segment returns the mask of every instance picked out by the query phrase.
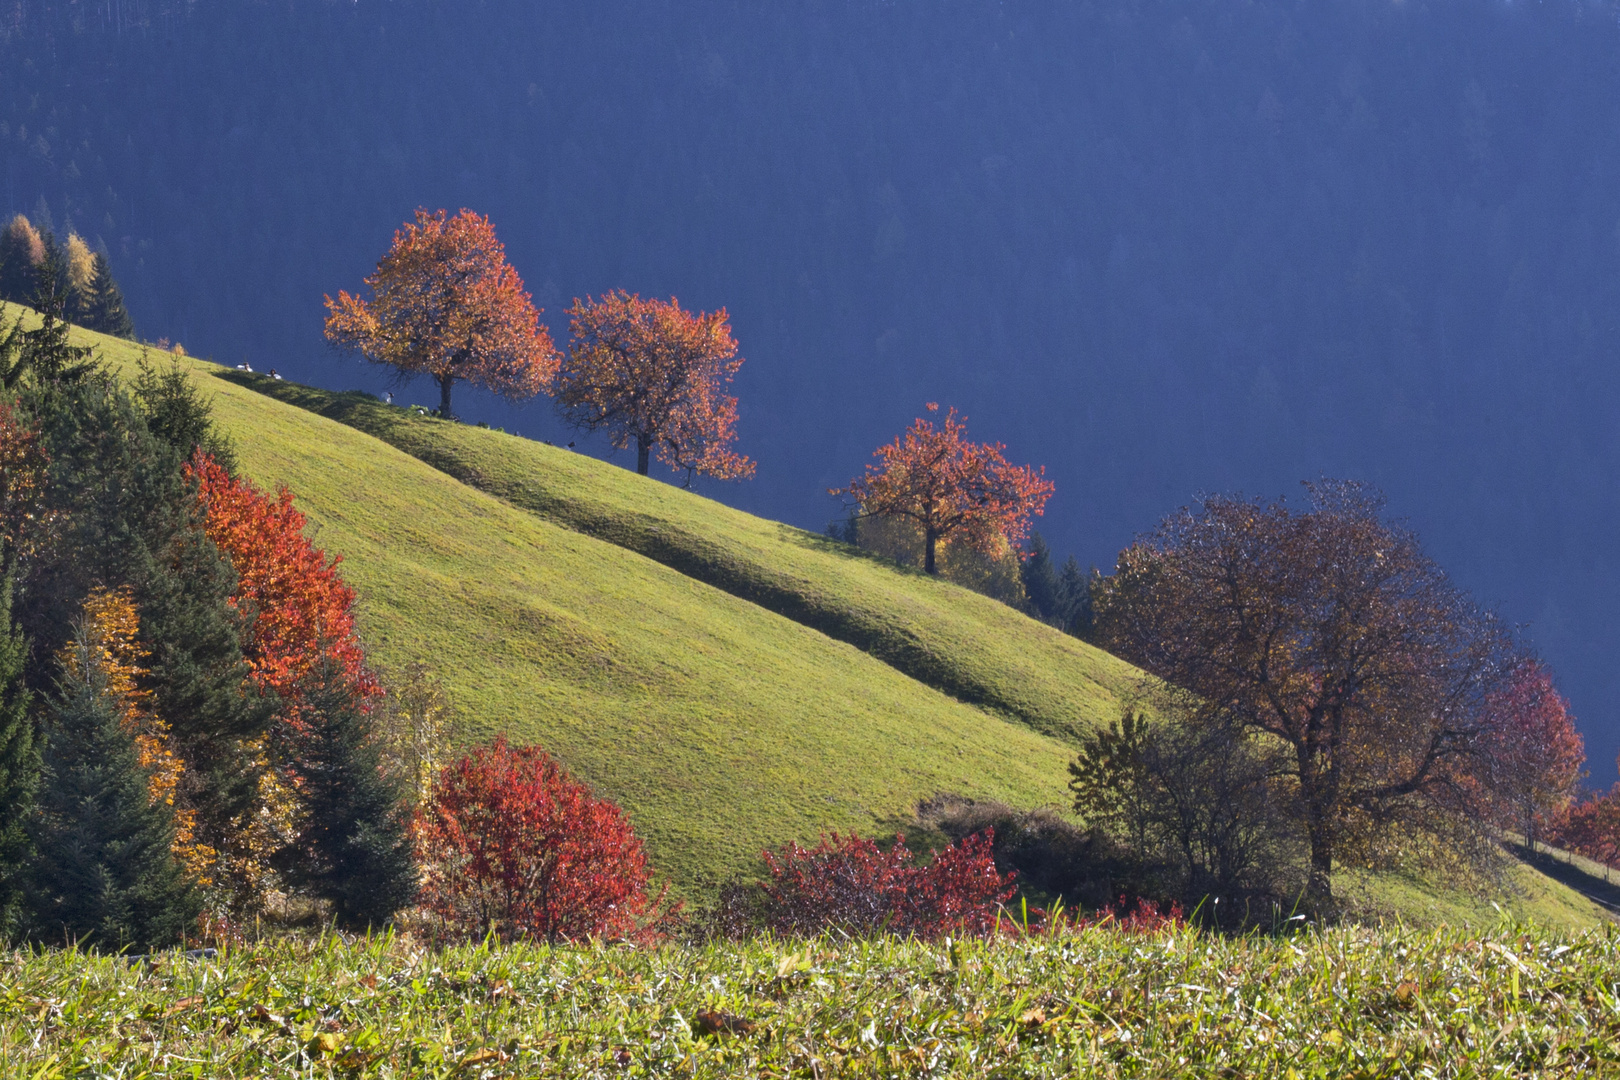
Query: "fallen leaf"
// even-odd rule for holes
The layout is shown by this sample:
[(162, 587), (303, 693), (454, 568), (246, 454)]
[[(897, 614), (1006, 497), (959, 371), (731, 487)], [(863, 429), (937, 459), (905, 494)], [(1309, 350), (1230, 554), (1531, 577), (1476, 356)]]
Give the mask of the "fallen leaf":
[(696, 1014), (694, 1028), (698, 1034), (708, 1036), (722, 1034), (750, 1034), (755, 1028), (755, 1022), (737, 1015), (720, 1011), (704, 1011)]
[(1395, 990), (1395, 998), (1402, 1007), (1410, 1007), (1415, 1001), (1418, 995), (1419, 988), (1415, 982), (1407, 981), (1399, 984)]
[(471, 1052), (461, 1059), (457, 1068), (465, 1068), (501, 1060), (504, 1058), (504, 1054), (498, 1049), (491, 1047), (485, 1047)]
[(205, 1002), (205, 998), (201, 996), (190, 996), (177, 1001), (162, 1014), (166, 1020)]
[(1039, 1027), (1047, 1022), (1047, 1016), (1043, 1007), (1034, 1007), (1024, 1011), (1019, 1017), (1019, 1022), (1027, 1026)]
[(312, 1054), (318, 1056), (336, 1053), (339, 1046), (340, 1037), (331, 1033), (322, 1033), (312, 1037), (305, 1048)]

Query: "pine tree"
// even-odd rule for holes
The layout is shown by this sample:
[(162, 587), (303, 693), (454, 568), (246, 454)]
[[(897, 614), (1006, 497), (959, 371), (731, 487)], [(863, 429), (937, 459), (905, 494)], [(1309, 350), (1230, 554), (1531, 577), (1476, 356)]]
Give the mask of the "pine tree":
[(134, 396), (151, 433), (188, 459), (199, 449), (208, 454), (228, 472), (235, 472), (235, 453), (230, 441), (213, 423), (210, 402), (199, 390), (178, 359), (171, 357), (166, 369), (160, 372), (150, 361), (144, 346), (133, 388)]
[(45, 240), (45, 259), (37, 269), (36, 289), (32, 305), (43, 319), (40, 328), (24, 333), (23, 361), (42, 385), (74, 382), (93, 371), (97, 365), (90, 347), (74, 346), (69, 343), (69, 324), (65, 321), (68, 273), (66, 267), (66, 254), (47, 233)]
[(174, 837), (173, 808), (150, 797), (148, 775), (141, 766), (134, 738), (121, 724), (118, 707), (108, 693), (107, 675), (96, 652), (82, 641), (73, 646), (45, 724), (44, 781), (31, 831), (36, 852), (30, 893), (31, 921), (35, 937), (46, 942), (78, 941), (105, 949), (158, 948), (177, 943), (201, 910), (199, 896), (170, 851)]
[(276, 860), (289, 882), (331, 903), (336, 923), (356, 930), (380, 925), (414, 898), (418, 885), (404, 810), (404, 794), (398, 779), (384, 774), (372, 722), (337, 665), (327, 662), (306, 690), (303, 715), (307, 717), (308, 735), (290, 765), (304, 796), (304, 818), (294, 842)]
[(149, 677), (155, 711), (170, 724), (176, 750), (187, 763), (184, 799), (196, 811), (197, 839), (221, 852), (228, 880), (218, 882), (229, 895), (238, 883), (229, 877), (235, 841), (256, 799), (263, 768), (258, 758), (275, 703), (252, 688), (242, 646), (247, 617), (230, 604), (237, 580), (232, 567), (203, 529), (195, 493), (182, 477), (180, 451), (152, 435), (129, 397), (101, 379), (87, 379), (49, 392), (30, 384), (24, 402), (38, 419), (51, 464), (46, 510), (56, 523), (52, 543), (20, 567), (18, 609), (34, 643), (29, 683), (38, 690), (49, 687), (52, 657), (70, 637), (72, 622), (95, 584), (131, 586), (139, 608), (142, 643), (151, 651)]
[(107, 255), (99, 252), (94, 255), (93, 270), (84, 300), (82, 325), (101, 333), (132, 340), (135, 336), (133, 323), (127, 310), (120, 290), (112, 275)]
[(1094, 616), (1090, 587), (1090, 578), (1082, 569), (1072, 554), (1066, 561), (1058, 583), (1058, 625), (1067, 633), (1084, 638), (1088, 636), (1093, 626)]
[(33, 723), (28, 713), (31, 696), (23, 681), (28, 644), (11, 619), (12, 578), (8, 575), (0, 581), (0, 939), (9, 938), (17, 924), (29, 850), (26, 823), (32, 812), (39, 779), (40, 764)]
[(1039, 532), (1032, 532), (1026, 557), (1022, 560), (1021, 571), (1024, 589), (1030, 605), (1037, 617), (1045, 621), (1053, 621), (1059, 610), (1060, 586), (1051, 558), (1049, 549)]

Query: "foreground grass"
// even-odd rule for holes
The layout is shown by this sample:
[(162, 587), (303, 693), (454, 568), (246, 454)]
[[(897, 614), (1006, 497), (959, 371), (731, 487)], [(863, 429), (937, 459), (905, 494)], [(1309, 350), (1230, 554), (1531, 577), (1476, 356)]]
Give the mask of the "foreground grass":
[(763, 941), (698, 948), (506, 947), (421, 951), (392, 940), (346, 945), (334, 940), (261, 944), (197, 962), (173, 954), (135, 963), (63, 952), (11, 954), (0, 961), (0, 1061), (14, 1077), (122, 1076), (784, 1076), (1417, 1077), (1602, 1075), (1620, 1067), (1620, 949), (1613, 929), (1572, 934), (1507, 925), (1485, 934), (1351, 927), (1290, 938), (1219, 938), (1182, 930), (1135, 936), (1104, 927), (1017, 942)]
[(961, 700), (988, 708), (1052, 737), (1069, 740), (1098, 723), (1116, 719), (1125, 702), (1141, 693), (1142, 672), (1116, 658), (981, 595), (819, 535), (745, 513), (600, 460), (511, 435), (427, 417), (358, 392), (337, 393), (225, 371), (222, 377), (362, 430), (472, 486), (579, 532), (614, 543), (865, 651), (905, 674)]

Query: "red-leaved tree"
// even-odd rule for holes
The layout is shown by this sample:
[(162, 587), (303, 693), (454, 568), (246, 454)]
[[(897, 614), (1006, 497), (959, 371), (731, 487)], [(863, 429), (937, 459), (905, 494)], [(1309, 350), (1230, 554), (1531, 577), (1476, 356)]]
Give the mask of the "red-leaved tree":
[[(924, 535), (924, 570), (935, 575), (937, 543), (959, 539), (987, 555), (996, 556), (1004, 545), (1018, 546), (1027, 538), (1031, 516), (1040, 516), (1056, 485), (1044, 478), (1044, 469), (1012, 465), (1003, 457), (1004, 444), (977, 444), (966, 438), (966, 428), (952, 408), (938, 428), (926, 417), (918, 418), (899, 439), (874, 451), (880, 463), (867, 466), (866, 474), (830, 494), (850, 496), (859, 504), (861, 515), (909, 519)], [(937, 403), (927, 403), (929, 413), (938, 413)]]
[(853, 835), (824, 837), (818, 847), (809, 850), (791, 842), (778, 853), (763, 853), (772, 880), (764, 884), (766, 925), (779, 934), (814, 935), (830, 928), (865, 934), (885, 932), (929, 938), (952, 934), (985, 934), (994, 930), (1001, 905), (1013, 895), (1015, 873), (999, 874), (992, 857), (993, 831), (988, 829), (958, 841), (939, 853), (930, 864), (919, 866), (901, 838), (885, 853), (873, 841)]
[(553, 942), (591, 938), (644, 939), (656, 936), (673, 910), (664, 910), (664, 892), (649, 897), (649, 869), (643, 848), (622, 811), (613, 802), (599, 798), (538, 747), (511, 747), (503, 737), (446, 767), (435, 783), (431, 801), (421, 810), (417, 826), (418, 850), (424, 864), (424, 903), (454, 931), (467, 937), (494, 933), (503, 940), (535, 939)]
[(355, 622), (355, 594), (337, 572), (341, 556), (329, 557), (305, 536), (306, 517), (293, 506), (293, 494), (284, 487), (273, 498), (245, 479), (233, 477), (209, 455), (198, 450), (185, 470), (194, 481), (205, 512), (205, 531), (230, 560), (239, 580), (232, 604), (256, 613), (243, 649), (255, 682), (290, 703), (285, 718), (297, 727), (297, 704), (302, 688), (327, 661), (334, 665), (357, 699), (368, 702), (380, 692), (376, 678), (366, 665)]
[(1538, 661), (1525, 658), (1510, 673), (1504, 687), (1486, 699), (1490, 733), (1481, 751), (1494, 795), (1500, 807), (1502, 824), (1520, 831), (1533, 851), (1538, 821), (1558, 814), (1571, 802), (1585, 764), (1584, 742), (1576, 727), (1566, 699), (1555, 689), (1550, 671)]
[(327, 295), (326, 337), (337, 346), (356, 350), (371, 361), (393, 367), (403, 378), (428, 373), (441, 389), (440, 415), (452, 418), (451, 395), (453, 383), (461, 379), (515, 400), (531, 397), (546, 387), (557, 368), (558, 353), (517, 273), (509, 264), (489, 220), (465, 208), (455, 216), (418, 209), (414, 220), (397, 231), (375, 274), (364, 279), (374, 294), (372, 302), (341, 290), (336, 301)]
[(1607, 793), (1570, 804), (1555, 816), (1548, 831), (1554, 843), (1585, 857), (1612, 867), (1620, 868), (1620, 783), (1616, 783)]
[(694, 473), (728, 480), (752, 477), (754, 462), (734, 451), (737, 399), (723, 391), (742, 364), (725, 309), (703, 313), (685, 312), (673, 296), (667, 303), (619, 291), (576, 302), (570, 311), (572, 342), (557, 375), (554, 392), (559, 413), (571, 424), (586, 431), (606, 430), (616, 448), (636, 446), (638, 474), (647, 475), (652, 450), (674, 470), (686, 472), (688, 486)]
[(42, 539), (38, 535), (45, 491), (46, 473), (51, 460), (41, 444), (37, 427), (21, 419), (9, 405), (0, 402), (0, 575), (11, 569), (25, 545)]

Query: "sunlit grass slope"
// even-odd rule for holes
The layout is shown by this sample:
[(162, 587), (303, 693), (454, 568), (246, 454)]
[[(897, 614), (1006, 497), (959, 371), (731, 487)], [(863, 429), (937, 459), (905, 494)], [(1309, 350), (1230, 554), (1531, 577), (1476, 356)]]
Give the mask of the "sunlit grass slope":
[[(699, 898), (732, 874), (752, 871), (760, 847), (834, 828), (878, 833), (907, 828), (917, 798), (945, 789), (1030, 805), (1063, 801), (1068, 745), (926, 687), (862, 651), (637, 553), (510, 506), (365, 433), (243, 387), (217, 365), (185, 360), (215, 404), (216, 416), (237, 442), (244, 471), (263, 486), (290, 485), (319, 545), (344, 557), (344, 575), (361, 593), (364, 630), (376, 660), (389, 667), (424, 658), (445, 677), (471, 725), (469, 739), (507, 730), (516, 740), (539, 742), (628, 809), (658, 864), (686, 895)], [(981, 599), (667, 487), (556, 450), (537, 458), (581, 489), (605, 484), (634, 529), (656, 537), (672, 519), (693, 537), (723, 532), (747, 552), (775, 541), (785, 558), (799, 550), (849, 566), (848, 590), (866, 583), (894, 601), (927, 612), (931, 588), (976, 605)], [(1393, 915), (1413, 923), (1492, 923), (1492, 897), (1508, 911), (1557, 925), (1587, 925), (1601, 917), (1584, 897), (1526, 868), (1515, 868), (1505, 890), (1466, 896), (1416, 880), (1380, 874), (1344, 882), (1364, 916)], [(1089, 709), (1129, 693), (1133, 668), (1086, 649), (1076, 655), (1101, 663)], [(76, 331), (124, 376), (141, 351), (130, 343)], [(410, 430), (500, 440), (522, 453), (547, 450), (496, 434), (432, 424)], [(780, 577), (837, 598), (839, 590), (814, 583), (822, 563), (791, 564)], [(725, 515), (713, 531), (692, 506)], [(637, 518), (634, 495), (652, 508)]]
[[(1068, 748), (1034, 731), (952, 700), (856, 649), (615, 545), (563, 528), (483, 494), (359, 431), (215, 378), (213, 365), (188, 361), (214, 399), (217, 419), (238, 445), (243, 471), (262, 486), (289, 485), (321, 546), (344, 557), (343, 572), (363, 598), (363, 628), (377, 659), (386, 666), (423, 658), (444, 675), (476, 738), (507, 730), (517, 740), (538, 742), (627, 808), (658, 865), (688, 894), (702, 894), (730, 875), (751, 870), (761, 847), (831, 828), (877, 833), (905, 825), (918, 798), (945, 789), (983, 793), (1023, 804), (1055, 801), (1063, 792)], [(98, 343), (114, 368), (128, 371), (138, 349), (102, 338)]]
[(367, 432), (464, 482), (575, 530), (619, 545), (857, 647), (923, 683), (1018, 720), (1035, 730), (1067, 740), (1083, 729), (1118, 717), (1123, 702), (1136, 692), (1141, 673), (1126, 663), (985, 597), (813, 533), (757, 517), (597, 459), (490, 430), (430, 418), (357, 392), (340, 394), (243, 375), (246, 385)]

